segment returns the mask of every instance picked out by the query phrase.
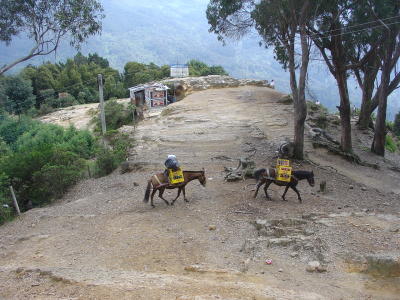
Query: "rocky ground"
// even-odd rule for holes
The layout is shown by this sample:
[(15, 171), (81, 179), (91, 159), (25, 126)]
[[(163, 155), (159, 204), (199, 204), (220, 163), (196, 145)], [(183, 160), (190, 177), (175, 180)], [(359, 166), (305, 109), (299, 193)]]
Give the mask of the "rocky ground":
[[(282, 94), (265, 87), (244, 86), (235, 88), (211, 89), (193, 93), (181, 101), (151, 115), (135, 129), (126, 125), (122, 130), (135, 136), (136, 144), (129, 159), (143, 168), (123, 175), (117, 171), (104, 178), (86, 180), (78, 184), (62, 199), (48, 207), (33, 209), (14, 221), (0, 227), (0, 298), (9, 299), (176, 299), (181, 300), (252, 299), (397, 299), (400, 292), (400, 224), (399, 173), (390, 169), (398, 157), (385, 160), (370, 156), (356, 139), (356, 151), (363, 159), (379, 165), (379, 170), (352, 164), (322, 149), (313, 149), (307, 138), (308, 162), (295, 162), (295, 169), (314, 170), (316, 185), (312, 187), (302, 180), (298, 187), (304, 200), (300, 205), (294, 192), (289, 190), (286, 203), (279, 198), (284, 188), (271, 185), (270, 192), (274, 201), (267, 201), (262, 192), (254, 199), (254, 179), (226, 183), (224, 167), (237, 167), (237, 158), (250, 156), (259, 168), (273, 165), (275, 152), (280, 142), (292, 136), (292, 106), (281, 103)], [(206, 169), (207, 185), (205, 189), (196, 181), (187, 185), (188, 204), (179, 199), (173, 207), (156, 198), (154, 210), (142, 201), (148, 177), (160, 170), (167, 154), (177, 154), (185, 170)], [(327, 192), (319, 192), (320, 181), (327, 181)], [(364, 141), (369, 137), (368, 133), (358, 133)], [(171, 200), (176, 192), (171, 190), (167, 196)]]

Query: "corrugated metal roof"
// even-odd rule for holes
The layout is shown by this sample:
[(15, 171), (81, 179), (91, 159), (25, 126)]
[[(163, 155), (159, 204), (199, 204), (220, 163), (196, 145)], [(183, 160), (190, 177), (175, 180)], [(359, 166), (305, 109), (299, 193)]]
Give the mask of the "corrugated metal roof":
[(169, 66), (172, 68), (185, 68), (189, 66), (186, 64), (174, 64)]
[(159, 83), (150, 83), (148, 84), (144, 84), (135, 86), (128, 89), (129, 90), (134, 92), (147, 89), (148, 88), (154, 88), (164, 90), (170, 89), (166, 85)]

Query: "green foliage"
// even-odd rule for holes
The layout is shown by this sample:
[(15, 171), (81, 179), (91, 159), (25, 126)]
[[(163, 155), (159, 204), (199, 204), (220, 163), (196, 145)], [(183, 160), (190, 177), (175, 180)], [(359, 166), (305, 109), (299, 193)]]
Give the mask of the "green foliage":
[[(107, 130), (114, 130), (133, 122), (133, 111), (134, 107), (131, 105), (127, 106), (121, 103), (119, 103), (115, 100), (109, 100), (105, 102), (105, 117)], [(98, 113), (90, 121), (96, 125), (95, 131), (100, 133), (101, 129), (101, 122)]]
[(54, 125), (45, 124), (25, 118), (18, 121), (6, 116), (0, 123), (0, 171), (13, 183), (22, 211), (32, 206), (39, 206), (49, 202), (53, 199), (61, 196), (67, 189), (81, 178), (85, 169), (85, 159), (93, 159), (97, 147), (94, 139), (89, 132), (77, 130), (73, 126), (67, 129)]
[(2, 172), (0, 172), (0, 225), (7, 221), (11, 220), (13, 215), (13, 213), (11, 197), (10, 193), (8, 189), (9, 184), (9, 180), (6, 174)]
[(397, 149), (397, 147), (391, 135), (387, 134), (386, 136), (385, 143), (385, 149), (386, 149), (391, 152), (395, 152)]
[(28, 79), (32, 82), (33, 93), (36, 97), (35, 106), (39, 110), (39, 114), (47, 112), (49, 107), (54, 108), (60, 108), (78, 104), (98, 102), (98, 89), (97, 78), (98, 74), (103, 74), (104, 82), (104, 98), (106, 100), (112, 97), (122, 98), (128, 96), (128, 91), (124, 88), (122, 78), (118, 71), (109, 67), (109, 63), (107, 59), (101, 57), (96, 53), (85, 56), (78, 52), (72, 59), (68, 59), (65, 63), (52, 64), (48, 62), (38, 67), (32, 66), (28, 66), (22, 70), (21, 75), (23, 78)]
[(34, 184), (31, 196), (34, 200), (33, 205), (39, 205), (43, 204), (43, 199), (54, 199), (62, 196), (68, 187), (69, 187), (76, 183), (81, 178), (85, 165), (86, 167), (85, 160), (79, 157), (79, 155), (69, 151), (65, 151), (65, 149), (56, 147), (52, 152), (48, 162), (43, 166), (37, 172), (33, 173), (32, 179)]
[(152, 63), (147, 65), (142, 63), (134, 62), (127, 62), (124, 67), (124, 84), (126, 88), (128, 88), (140, 84), (148, 82), (165, 78), (169, 76), (170, 70), (168, 64), (160, 67)]
[(393, 131), (396, 136), (400, 137), (400, 112), (398, 112), (395, 116), (395, 118), (393, 124)]
[(128, 135), (119, 133), (118, 131), (107, 131), (105, 138), (109, 143), (111, 148), (107, 148), (103, 147), (99, 149), (96, 156), (95, 169), (95, 175), (101, 177), (109, 174), (119, 166), (121, 162), (125, 160), (128, 156), (128, 151), (132, 141), (130, 140)]
[(35, 129), (39, 124), (39, 122), (31, 120), (30, 118), (23, 117), (18, 121), (10, 117), (5, 116), (3, 119), (0, 119), (0, 136), (7, 145), (13, 149), (14, 145), (19, 137), (25, 132), (31, 129)]
[[(82, 1), (68, 0), (63, 1), (57, 0), (38, 0), (32, 1), (16, 0), (12, 1), (2, 0), (0, 3), (1, 10), (0, 17), (1, 30), (0, 31), (0, 41), (9, 43), (19, 34), (23, 35), (33, 40), (35, 46), (31, 50), (27, 49), (26, 54), (22, 57), (21, 62), (36, 56), (49, 54), (55, 52), (62, 40), (69, 40), (70, 45), (78, 49), (83, 42), (91, 36), (100, 33), (101, 29), (101, 21), (104, 16), (102, 13), (103, 9), (99, 1), (93, 0), (80, 0)], [(0, 75), (12, 67), (16, 64), (11, 64), (0, 68)]]
[(189, 75), (192, 76), (197, 76), (218, 75), (228, 75), (228, 74), (224, 69), (222, 66), (209, 66), (206, 64), (200, 61), (196, 60), (193, 59), (188, 62), (189, 68)]
[(28, 110), (33, 106), (35, 98), (32, 92), (32, 87), (30, 81), (25, 79), (21, 76), (8, 76), (1, 80), (0, 85), (0, 97), (3, 99), (0, 99), (0, 105), (2, 102), (7, 112), (19, 115), (26, 112)]

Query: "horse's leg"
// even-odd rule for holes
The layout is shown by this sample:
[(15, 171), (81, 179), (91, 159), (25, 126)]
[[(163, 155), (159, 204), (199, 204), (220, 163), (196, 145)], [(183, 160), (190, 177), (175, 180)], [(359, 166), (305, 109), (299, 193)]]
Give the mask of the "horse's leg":
[(269, 196), (267, 191), (269, 187), (272, 182), (273, 181), (268, 180), (265, 185), (264, 187), (264, 191), (266, 196), (268, 200), (272, 200), (273, 199)]
[(174, 205), (175, 201), (177, 200), (181, 193), (182, 189), (180, 186), (178, 189), (178, 192), (176, 197), (171, 203), (171, 205)]
[(161, 187), (159, 190), (159, 196), (167, 205), (171, 204), (163, 197), (164, 190), (165, 192), (165, 187)]
[(285, 199), (285, 196), (290, 186), (291, 185), (286, 185), (286, 186), (285, 190), (282, 196), (282, 200), (284, 201), (288, 201)]
[(299, 202), (302, 203), (302, 200), (299, 192), (296, 187), (296, 185), (292, 185), (294, 186), (289, 186), (297, 193)]
[(156, 192), (158, 189), (159, 188), (153, 187), (153, 190), (151, 196), (151, 206), (154, 208), (155, 207), (153, 201), (154, 196)]
[(189, 201), (186, 197), (185, 190), (185, 186), (182, 187), (182, 188), (184, 199), (185, 202), (189, 202)]
[(266, 181), (262, 180), (257, 184), (257, 187), (254, 195), (253, 198), (257, 198), (256, 197), (258, 193), (259, 189), (265, 182)]

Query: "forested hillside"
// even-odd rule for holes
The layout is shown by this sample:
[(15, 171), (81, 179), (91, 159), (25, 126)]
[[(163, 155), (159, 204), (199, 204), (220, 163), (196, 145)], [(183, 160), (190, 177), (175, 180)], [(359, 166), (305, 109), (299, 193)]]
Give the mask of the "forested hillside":
[[(225, 46), (217, 40), (216, 36), (208, 32), (209, 27), (205, 14), (208, 0), (184, 1), (180, 0), (162, 1), (151, 0), (147, 1), (111, 0), (102, 0), (106, 17), (103, 22), (102, 35), (90, 38), (88, 43), (82, 47), (82, 53), (86, 55), (95, 52), (109, 60), (110, 66), (121, 71), (128, 60), (148, 64), (152, 62), (160, 66), (176, 63), (184, 63), (191, 59), (197, 59), (211, 65), (222, 65), (230, 75), (239, 78), (274, 79), (278, 90), (289, 93), (289, 76), (274, 59), (273, 50), (264, 48), (259, 46), (260, 39), (256, 33), (249, 35), (239, 41), (228, 41)], [(339, 99), (335, 81), (319, 58), (315, 56), (319, 60), (312, 61), (309, 69), (308, 92), (308, 97), (313, 100), (318, 99), (331, 110), (335, 110)], [(0, 45), (0, 62), (16, 59), (21, 53), (25, 53), (27, 49), (26, 39), (21, 38), (7, 47), (3, 44)], [(57, 52), (46, 57), (37, 58), (28, 62), (39, 64), (49, 60), (54, 63), (74, 56), (77, 51), (64, 44)], [(355, 80), (349, 79), (349, 89), (352, 103), (359, 104), (361, 96)], [(399, 95), (395, 93), (390, 97), (388, 115), (391, 120), (400, 108), (399, 101), (394, 100)]]

